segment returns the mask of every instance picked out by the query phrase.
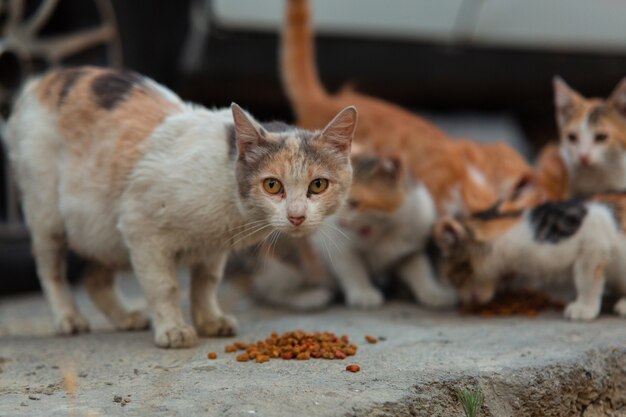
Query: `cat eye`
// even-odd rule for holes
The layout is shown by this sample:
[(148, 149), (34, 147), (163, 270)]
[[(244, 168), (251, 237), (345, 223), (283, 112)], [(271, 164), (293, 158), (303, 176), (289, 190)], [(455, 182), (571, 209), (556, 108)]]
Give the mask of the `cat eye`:
[(605, 142), (608, 138), (608, 135), (605, 133), (596, 133), (594, 139), (595, 142), (597, 143), (601, 143)]
[(282, 192), (283, 191), (283, 187), (280, 181), (274, 178), (268, 178), (263, 181), (263, 186), (266, 192), (270, 194), (278, 194)]
[(310, 183), (309, 188), (309, 193), (314, 194), (319, 194), (323, 192), (327, 189), (328, 185), (328, 180), (323, 178), (317, 178), (319, 179), (315, 179)]
[(577, 134), (573, 133), (569, 133), (568, 135), (567, 133), (567, 138), (569, 142), (573, 143), (577, 142), (578, 136), (577, 138)]

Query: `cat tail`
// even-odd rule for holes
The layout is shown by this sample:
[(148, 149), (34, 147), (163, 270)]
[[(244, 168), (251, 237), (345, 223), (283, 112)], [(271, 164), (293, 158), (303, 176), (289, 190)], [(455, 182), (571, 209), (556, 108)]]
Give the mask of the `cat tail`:
[(323, 102), (328, 95), (319, 78), (315, 61), (315, 50), (309, 0), (286, 0), (286, 10), (281, 37), (281, 48), (280, 52), (281, 68), (281, 77), (284, 90), (298, 118), (308, 111), (315, 111), (316, 104)]

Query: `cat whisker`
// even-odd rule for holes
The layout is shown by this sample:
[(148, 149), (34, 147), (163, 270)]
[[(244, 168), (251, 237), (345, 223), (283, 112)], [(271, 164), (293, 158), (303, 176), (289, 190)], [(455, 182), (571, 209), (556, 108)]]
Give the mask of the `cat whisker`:
[[(328, 238), (328, 239), (333, 246), (334, 246), (338, 253), (342, 253), (343, 252), (343, 248), (338, 245), (333, 239)], [(334, 232), (339, 231), (336, 229), (330, 229), (332, 230), (328, 230), (328, 232)], [(320, 227), (320, 230), (324, 236), (327, 236), (322, 230)], [(341, 235), (337, 235), (335, 236), (339, 236)], [(349, 242), (349, 237), (348, 240)]]
[[(268, 227), (272, 227), (272, 225), (268, 223), (264, 225), (256, 227), (257, 228), (251, 227), (255, 229), (250, 232), (242, 237), (241, 237), (234, 241), (233, 242), (231, 237), (231, 248), (235, 247), (237, 243), (241, 242), (255, 234), (267, 228)], [(249, 232), (250, 229), (245, 230)], [(237, 234), (240, 235), (241, 233)]]
[(260, 223), (257, 223), (249, 225), (245, 225), (247, 226), (245, 229), (240, 231), (236, 233), (232, 236), (230, 238), (231, 240), (236, 238), (241, 235), (257, 227), (262, 226), (264, 222)]
[(351, 239), (347, 234), (337, 227), (333, 225), (328, 222), (327, 222), (324, 224), (336, 231), (340, 234), (340, 236), (344, 237), (347, 241), (351, 241)]
[(245, 229), (239, 231), (233, 236), (231, 237), (235, 237), (239, 235), (238, 234), (244, 233), (246, 230), (250, 230), (249, 228), (260, 225), (261, 223), (265, 223), (267, 221), (265, 220), (258, 220), (250, 222), (249, 222), (229, 229), (222, 234), (226, 235), (232, 232), (241, 229)]
[(334, 270), (336, 270), (334, 262), (331, 253), (327, 244), (326, 240), (329, 240), (328, 236), (325, 234), (322, 228), (319, 228), (320, 232), (322, 236), (322, 237), (321, 241), (323, 246), (327, 253), (330, 262)]
[(273, 239), (273, 243), (272, 240), (270, 244), (272, 251), (272, 256), (274, 255), (274, 251), (279, 239), (281, 235), (281, 231), (279, 230), (275, 230), (275, 236)]

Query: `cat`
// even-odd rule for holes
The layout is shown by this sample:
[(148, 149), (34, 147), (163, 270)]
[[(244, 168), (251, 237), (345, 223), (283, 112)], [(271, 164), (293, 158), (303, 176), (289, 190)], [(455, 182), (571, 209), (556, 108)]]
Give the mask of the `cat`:
[(380, 306), (384, 300), (383, 293), (371, 282), (374, 276), (396, 274), (405, 282), (415, 298), (426, 306), (441, 307), (453, 305), (456, 301), (455, 293), (438, 282), (425, 251), (431, 228), (436, 218), (435, 206), (426, 188), (415, 181), (400, 158), (393, 156), (382, 156), (364, 150), (353, 152), (352, 161), (354, 172), (353, 183), (348, 200), (334, 215), (327, 218), (320, 229), (308, 239), (295, 242), (289, 238), (280, 239), (275, 251), (260, 262), (253, 276), (255, 292), (261, 300), (274, 304), (302, 310), (326, 306), (334, 299), (337, 281), (349, 307), (369, 308)]
[[(610, 285), (622, 296), (626, 295), (626, 200), (626, 192), (618, 192), (560, 201), (547, 202), (525, 210), (502, 212), (494, 206), (491, 210), (476, 214), (465, 220), (442, 218), (435, 225), (433, 235), (442, 252), (441, 265), (443, 273), (457, 289), (463, 303), (487, 303), (493, 298), (502, 277), (510, 274), (523, 276), (530, 284), (534, 280), (541, 284), (573, 281), (577, 292), (577, 299), (566, 306), (564, 314), (567, 318), (578, 320), (592, 320), (599, 315), (605, 282)], [(619, 315), (626, 316), (626, 297), (622, 297), (614, 308)]]
[[(343, 110), (321, 131), (307, 131), (279, 123), (261, 124), (234, 103), (231, 108), (212, 110), (182, 102), (173, 92), (136, 73), (91, 67), (59, 69), (27, 84), (7, 124), (6, 143), (22, 197), (25, 217), (32, 234), (33, 250), (39, 278), (51, 307), (58, 332), (64, 334), (86, 332), (89, 325), (77, 309), (65, 278), (64, 254), (68, 247), (89, 261), (84, 282), (91, 299), (118, 329), (144, 329), (149, 322), (138, 312), (127, 312), (118, 301), (114, 289), (114, 271), (132, 266), (148, 301), (156, 346), (176, 348), (194, 346), (198, 336), (227, 336), (236, 333), (236, 318), (221, 312), (216, 292), (229, 251), (257, 243), (277, 231), (298, 237), (316, 230), (324, 218), (333, 213), (347, 196), (351, 184), (352, 170), (349, 155), (358, 114), (353, 106)], [(183, 263), (191, 266), (191, 310), (194, 328), (186, 324), (180, 308), (176, 266)]]
[(560, 77), (555, 77), (553, 81), (556, 116), (560, 139), (558, 152), (553, 144), (544, 150), (544, 155), (553, 154), (549, 158), (553, 162), (539, 167), (540, 172), (545, 169), (552, 171), (552, 177), (559, 180), (561, 190), (565, 187), (567, 195), (574, 196), (626, 189), (626, 79), (621, 81), (606, 100), (595, 98), (587, 99), (571, 88)]
[(321, 84), (314, 61), (314, 44), (308, 0), (286, 0), (286, 11), (281, 40), (281, 76), (284, 90), (295, 113), (298, 125), (307, 128), (319, 128), (329, 116), (350, 102), (359, 107), (360, 121), (355, 137), (356, 142), (383, 154), (389, 151), (405, 155), (411, 171), (433, 195), (439, 214), (462, 215), (475, 211), (487, 209), (500, 197), (511, 194), (512, 190), (521, 179), (533, 173), (532, 167), (513, 149), (505, 144), (480, 144), (469, 141), (453, 141), (441, 130), (429, 122), (398, 106), (345, 88), (335, 94), (328, 93)]

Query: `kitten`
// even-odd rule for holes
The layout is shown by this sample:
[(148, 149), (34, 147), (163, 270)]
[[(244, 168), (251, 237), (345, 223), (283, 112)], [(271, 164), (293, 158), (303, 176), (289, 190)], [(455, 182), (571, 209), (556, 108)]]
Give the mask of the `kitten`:
[[(544, 203), (534, 208), (520, 211), (498, 212), (497, 207), (492, 210), (477, 214), (465, 220), (441, 219), (434, 227), (434, 237), (442, 251), (442, 272), (458, 290), (463, 303), (486, 303), (492, 299), (501, 277), (508, 274), (521, 275), (525, 278), (545, 284), (553, 280), (573, 280), (577, 291), (577, 299), (567, 306), (564, 313), (567, 318), (578, 320), (591, 320), (598, 316), (600, 310), (605, 281), (621, 294), (626, 294), (626, 193), (596, 194), (588, 198)], [(622, 316), (626, 315), (626, 296), (615, 305), (615, 311)]]
[(286, 14), (283, 27), (281, 51), (281, 74), (285, 92), (294, 110), (299, 125), (306, 128), (319, 128), (329, 116), (348, 103), (354, 103), (359, 108), (360, 120), (354, 141), (382, 154), (393, 152), (405, 156), (412, 172), (432, 194), (439, 213), (452, 215), (465, 214), (490, 207), (497, 199), (511, 193), (511, 188), (522, 178), (532, 174), (532, 169), (516, 151), (504, 144), (480, 144), (467, 141), (453, 141), (434, 125), (399, 106), (346, 89), (333, 94), (328, 93), (320, 82), (314, 62), (314, 44), (308, 0), (286, 0)]
[(621, 81), (606, 100), (595, 98), (587, 99), (572, 89), (561, 79), (557, 77), (554, 80), (554, 97), (556, 109), (556, 118), (560, 135), (560, 155), (566, 168), (564, 175), (566, 175), (570, 195), (575, 196), (593, 193), (626, 189), (626, 79)]
[[(214, 110), (183, 103), (173, 92), (138, 74), (90, 67), (56, 70), (26, 86), (8, 123), (6, 139), (11, 162), (21, 191), (26, 219), (32, 233), (33, 249), (40, 281), (50, 304), (58, 331), (65, 334), (87, 331), (89, 326), (74, 304), (65, 276), (65, 252), (68, 247), (89, 260), (85, 285), (93, 301), (119, 330), (146, 328), (147, 320), (138, 313), (125, 311), (114, 292), (114, 271), (132, 266), (147, 298), (158, 347), (187, 347), (195, 344), (198, 336), (232, 335), (237, 327), (235, 318), (221, 312), (216, 292), (229, 251), (259, 242), (275, 230), (299, 237), (316, 229), (324, 218), (335, 211), (348, 194), (352, 173), (349, 155), (357, 114), (353, 106), (343, 110), (321, 131), (306, 131), (278, 123), (261, 125), (234, 103), (231, 109)], [(180, 308), (176, 266), (182, 262), (191, 266), (191, 306), (194, 328), (186, 325)]]
[(436, 213), (434, 204), (427, 190), (415, 182), (399, 158), (378, 156), (368, 153), (353, 154), (354, 180), (348, 201), (336, 214), (325, 220), (323, 226), (305, 242), (299, 241), (296, 246), (291, 239), (282, 239), (275, 254), (262, 261), (253, 279), (258, 296), (265, 301), (298, 309), (319, 308), (329, 303), (335, 295), (335, 278), (338, 282), (348, 306), (366, 308), (381, 306), (384, 300), (383, 293), (372, 284), (373, 276), (396, 274), (406, 283), (413, 294), (422, 304), (433, 307), (449, 306), (455, 303), (456, 299), (454, 292), (440, 285), (424, 251)]

